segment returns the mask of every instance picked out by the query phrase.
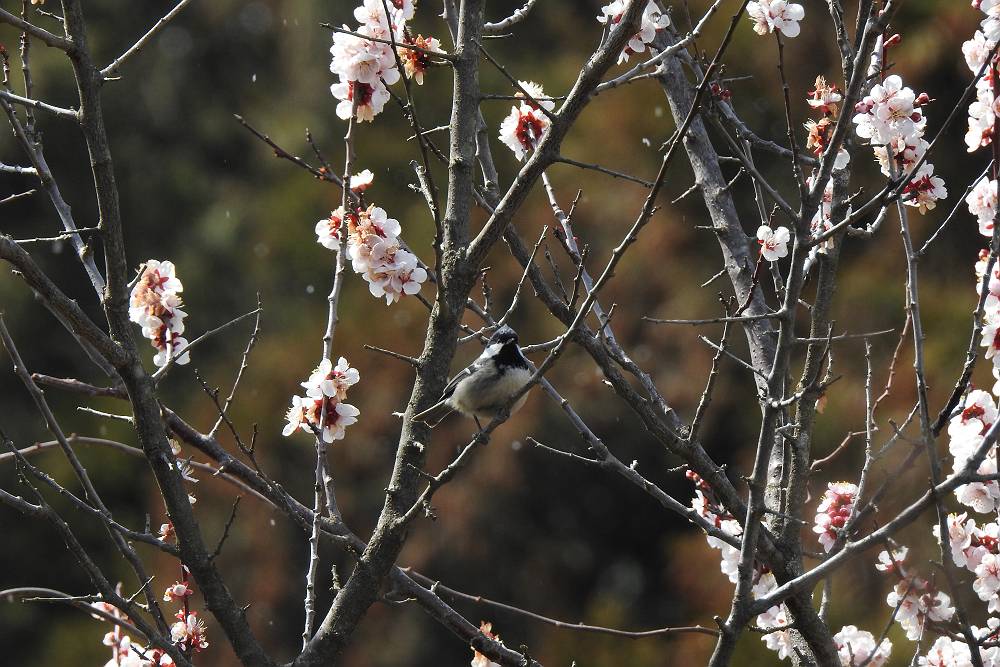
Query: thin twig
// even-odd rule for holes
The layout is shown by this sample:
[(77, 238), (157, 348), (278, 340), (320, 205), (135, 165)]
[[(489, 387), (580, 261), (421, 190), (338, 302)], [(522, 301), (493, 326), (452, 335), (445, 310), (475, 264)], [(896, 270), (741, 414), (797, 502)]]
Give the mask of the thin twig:
[(192, 0), (180, 0), (176, 6), (160, 19), (134, 44), (106, 67), (100, 71), (100, 75), (103, 80), (108, 80), (110, 76), (117, 73), (125, 62), (135, 55), (161, 31), (165, 28), (167, 24), (177, 16)]

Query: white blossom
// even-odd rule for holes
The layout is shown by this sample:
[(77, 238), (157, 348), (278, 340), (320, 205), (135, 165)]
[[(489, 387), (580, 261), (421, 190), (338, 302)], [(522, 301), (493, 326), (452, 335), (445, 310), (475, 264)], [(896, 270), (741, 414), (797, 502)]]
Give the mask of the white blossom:
[(746, 10), (748, 15), (754, 22), (754, 31), (761, 35), (764, 35), (777, 30), (787, 37), (792, 38), (797, 36), (800, 31), (799, 23), (804, 17), (804, 7), (799, 4), (786, 2), (786, 0), (761, 0), (748, 3)]
[(875, 638), (869, 631), (859, 630), (856, 626), (847, 625), (834, 635), (834, 641), (837, 647), (842, 667), (859, 667), (866, 664), (872, 667), (883, 667), (889, 659), (893, 645), (888, 639), (884, 639), (876, 649)]
[(772, 262), (784, 257), (788, 254), (788, 250), (787, 245), (790, 240), (790, 234), (788, 229), (783, 226), (773, 229), (766, 225), (761, 225), (757, 231), (757, 238), (761, 248), (761, 255), (768, 261)]
[[(649, 44), (653, 41), (658, 31), (664, 29), (670, 25), (669, 16), (661, 11), (654, 1), (649, 0), (644, 9), (641, 19), (639, 31), (630, 38), (625, 48), (619, 56), (618, 62), (620, 63), (628, 60), (631, 54), (644, 52)], [(628, 0), (615, 0), (601, 8), (601, 14), (597, 15), (597, 20), (611, 28), (620, 22), (630, 3)]]

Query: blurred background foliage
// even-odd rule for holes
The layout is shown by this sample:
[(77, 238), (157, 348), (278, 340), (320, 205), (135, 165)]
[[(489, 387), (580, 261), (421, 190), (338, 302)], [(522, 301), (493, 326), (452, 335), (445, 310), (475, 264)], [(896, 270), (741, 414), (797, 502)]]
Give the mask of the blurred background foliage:
[[(174, 260), (184, 284), (191, 338), (263, 302), (262, 332), (231, 415), (245, 437), (258, 424), (258, 455), (266, 471), (300, 499), (311, 503), (313, 450), (308, 436), (279, 436), (288, 399), (319, 358), (334, 255), (316, 244), (312, 226), (340, 201), (340, 191), (274, 155), (233, 119), (238, 113), (289, 151), (316, 163), (304, 136), (307, 127), (331, 163), (340, 165), (345, 124), (335, 116), (328, 65), (331, 34), (319, 22), (352, 23), (353, 2), (319, 3), (296, 0), (217, 0), (194, 3), (105, 89), (104, 98), (132, 265), (151, 257)], [(700, 533), (621, 480), (585, 467), (574, 467), (526, 444), (525, 435), (571, 451), (581, 443), (556, 407), (538, 391), (459, 477), (435, 496), (438, 520), (418, 522), (400, 560), (445, 584), (567, 621), (634, 629), (702, 623), (726, 612), (732, 588)], [(701, 317), (718, 315), (722, 281), (698, 288), (721, 268), (720, 255), (696, 194), (668, 207), (693, 181), (683, 158), (672, 165), (662, 207), (604, 294), (620, 337), (681, 415), (691, 418), (713, 355), (697, 335), (719, 336), (717, 328), (666, 328), (643, 323), (640, 316)], [(414, 298), (388, 308), (368, 295), (365, 283), (352, 274), (344, 294), (334, 351), (360, 369), (362, 380), (349, 397), (363, 415), (331, 453), (341, 504), (351, 528), (365, 536), (374, 526), (388, 475), (411, 377), (409, 367), (363, 349), (365, 343), (418, 354), (427, 313)], [(283, 515), (245, 498), (220, 565), (268, 650), (286, 660), (298, 651), (307, 542)], [(942, 405), (961, 367), (975, 298), (972, 267), (983, 240), (963, 210), (922, 263), (922, 290), (933, 406)], [(564, 155), (652, 178), (659, 161), (656, 148), (675, 130), (662, 91), (648, 80), (604, 94), (589, 107), (565, 144)], [(894, 25), (905, 37), (890, 57), (908, 85), (939, 100), (928, 109), (930, 134), (936, 132), (970, 80), (959, 45), (975, 31), (978, 14), (962, 3), (910, 0)], [(482, 606), (458, 604), (471, 620), (489, 619), (510, 647), (525, 646), (547, 665), (701, 665), (713, 644), (703, 634), (629, 640), (558, 629)], [(543, 0), (510, 38), (490, 41), (489, 49), (519, 78), (542, 82), (550, 95), (566, 92), (600, 35), (597, 1)], [(571, 349), (550, 376), (615, 453), (678, 498), (691, 498), (691, 484), (608, 388), (584, 354)], [(838, 331), (858, 332), (902, 328), (902, 244), (891, 219), (874, 241), (846, 243), (835, 313)], [(7, 665), (103, 665), (102, 625), (73, 610), (39, 604), (0, 604), (0, 654)], [(418, 154), (397, 106), (391, 102), (376, 123), (357, 129), (359, 164), (377, 174), (370, 198), (401, 221), (406, 242), (429, 261), (432, 224), (407, 163)], [(464, 665), (472, 653), (413, 605), (376, 604), (358, 630), (343, 664), (360, 667)], [(574, 220), (580, 242), (591, 245), (590, 270), (597, 273), (642, 204), (642, 188), (559, 164), (550, 172), (564, 208), (583, 190)], [(37, 584), (81, 595), (92, 592), (70, 556), (47, 527), (1, 507), (0, 588)], [(103, 379), (16, 277), (0, 276), (0, 303), (30, 370), (98, 382)], [(773, 40), (756, 36), (745, 21), (726, 59), (735, 108), (759, 134), (781, 140), (785, 134)], [(725, 363), (703, 432), (706, 447), (737, 478), (749, 471), (759, 418), (751, 378), (733, 363)], [(205, 431), (216, 412), (193, 374), (228, 392), (251, 328), (243, 324), (203, 344), (188, 367), (174, 369), (163, 385), (164, 401)], [(120, 522), (159, 526), (165, 514), (144, 461), (81, 446), (81, 455)], [(835, 346), (836, 382), (816, 428), (815, 453), (823, 457), (864, 423), (864, 345), (856, 340)], [(803, 32), (786, 49), (796, 123), (809, 117), (804, 99), (818, 73), (843, 86), (824, 1), (807, 0)], [(97, 223), (86, 151), (78, 132), (66, 122), (40, 115), (47, 156), (81, 227)], [(870, 555), (833, 576), (832, 627), (850, 623), (879, 634), (891, 611), (883, 601), (891, 583), (875, 576)], [(162, 0), (138, 3), (91, 0), (86, 7), (93, 51), (100, 63), (114, 59), (172, 5)], [(951, 193), (945, 205), (913, 222), (919, 242), (928, 237), (988, 158), (965, 153), (963, 111), (933, 158)], [(22, 447), (50, 437), (6, 361), (0, 376), (0, 426)], [(96, 319), (101, 313), (69, 245), (33, 245), (35, 259)], [(53, 235), (59, 224), (45, 197), (38, 195), (0, 209), (0, 231), (18, 238)], [(37, 96), (64, 106), (76, 99), (71, 73), (61, 55), (36, 43), (33, 52)], [(130, 428), (77, 411), (80, 399), (49, 390), (65, 431), (136, 443)], [(196, 512), (210, 544), (220, 535), (237, 490), (209, 477), (195, 486)], [(911, 349), (903, 347), (893, 392), (878, 411), (881, 443), (912, 406)], [(415, 98), (425, 127), (447, 124), (451, 81), (444, 68), (430, 72)], [(74, 521), (103, 566), (134, 590), (135, 584), (99, 526), (52, 499)], [(527, 343), (551, 339), (562, 326), (528, 298), (511, 321)], [(437, 471), (472, 434), (470, 422), (453, 418), (435, 431), (428, 468)], [(808, 515), (828, 481), (856, 478), (862, 451), (858, 441), (814, 478)], [(497, 304), (508, 303), (520, 271), (503, 246), (488, 259)], [(554, 219), (539, 187), (515, 219), (521, 234), (532, 242)], [(927, 486), (927, 472), (919, 466), (898, 480), (880, 510), (885, 517)], [(437, 1), (422, 0), (413, 28), (450, 44)], [(885, 385), (896, 334), (872, 338), (876, 390)], [(210, 620), (211, 646), (198, 660), (202, 665), (236, 665), (224, 638)], [(775, 664), (757, 634), (745, 634), (736, 664)], [(140, 545), (161, 590), (178, 575), (177, 563)], [(929, 518), (900, 537), (923, 557), (934, 557)], [(737, 2), (727, 2), (697, 47), (712, 54)], [(748, 180), (733, 187), (748, 234), (759, 224)], [(869, 154), (858, 150), (853, 187), (879, 188)], [(761, 153), (763, 170), (791, 196), (789, 166)], [(484, 62), (481, 85), (485, 92), (512, 93), (504, 78)], [(495, 139), (492, 146), (505, 184), (518, 168), (509, 151)], [(51, 451), (36, 459), (75, 489), (61, 456)], [(877, 468), (874, 479), (883, 480), (911, 446), (903, 441)], [(494, 136), (510, 102), (487, 101), (483, 107)], [(35, 186), (27, 178), (0, 175), (0, 197)], [(907, 664), (914, 648), (894, 627), (895, 665)], [(24, 162), (8, 133), (1, 133), (0, 160)], [(489, 19), (504, 17), (520, 2), (488, 2)], [(347, 576), (351, 561), (326, 548), (323, 555)], [(552, 238), (547, 245), (567, 280), (573, 275)], [(0, 473), (3, 488), (24, 490), (8, 465)], [(16, 52), (17, 33), (0, 25), (0, 43)], [(114, 412), (125, 408), (113, 400), (92, 400), (86, 405)], [(460, 350), (456, 368), (479, 353), (468, 344)], [(680, 3), (672, 14), (682, 32), (689, 23)], [(700, 16), (708, 2), (691, 0), (691, 15)], [(734, 352), (744, 353), (742, 334), (733, 332)], [(976, 382), (993, 383), (982, 367)]]

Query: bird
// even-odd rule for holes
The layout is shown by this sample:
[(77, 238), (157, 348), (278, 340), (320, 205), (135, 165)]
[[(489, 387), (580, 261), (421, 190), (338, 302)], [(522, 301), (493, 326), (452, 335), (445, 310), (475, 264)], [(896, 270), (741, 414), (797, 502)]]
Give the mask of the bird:
[[(414, 420), (435, 426), (453, 411), (473, 417), (482, 431), (480, 420), (492, 420), (516, 393), (528, 383), (533, 373), (531, 364), (523, 354), (518, 344), (518, 335), (510, 326), (502, 325), (491, 337), (481, 356), (455, 376), (447, 385), (438, 401), (431, 407), (414, 416)], [(527, 396), (523, 395), (510, 408), (511, 414), (521, 407)]]

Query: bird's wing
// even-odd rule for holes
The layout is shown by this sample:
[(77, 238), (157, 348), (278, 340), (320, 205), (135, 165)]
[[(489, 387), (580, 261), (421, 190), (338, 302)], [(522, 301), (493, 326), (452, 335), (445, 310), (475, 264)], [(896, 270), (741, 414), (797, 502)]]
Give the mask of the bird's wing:
[(414, 416), (415, 420), (431, 424), (433, 426), (438, 423), (454, 409), (447, 404), (448, 399), (452, 396), (457, 386), (461, 380), (471, 375), (476, 367), (476, 362), (474, 362), (454, 376), (443, 391), (441, 396), (435, 405)]
[(453, 377), (443, 391), (440, 400), (445, 400), (451, 397), (460, 381), (465, 378), (471, 375), (477, 366), (478, 360), (461, 371)]

